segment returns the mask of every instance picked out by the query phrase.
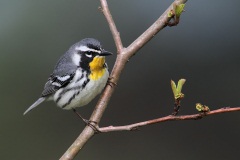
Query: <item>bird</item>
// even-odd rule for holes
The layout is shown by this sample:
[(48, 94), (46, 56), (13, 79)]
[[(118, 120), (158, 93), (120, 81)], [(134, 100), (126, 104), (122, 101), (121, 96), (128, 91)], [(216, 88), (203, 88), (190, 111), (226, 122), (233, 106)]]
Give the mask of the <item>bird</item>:
[(57, 106), (63, 109), (68, 110), (72, 109), (76, 112), (75, 107), (81, 107), (86, 105), (94, 99), (104, 88), (107, 82), (109, 77), (109, 73), (105, 57), (112, 55), (112, 53), (103, 49), (99, 41), (93, 38), (86, 38), (74, 44), (67, 50), (65, 54), (61, 56), (56, 65), (51, 75), (50, 75), (38, 100), (33, 103), (23, 114), (24, 116), (30, 111), (35, 108), (43, 102), (53, 100)]

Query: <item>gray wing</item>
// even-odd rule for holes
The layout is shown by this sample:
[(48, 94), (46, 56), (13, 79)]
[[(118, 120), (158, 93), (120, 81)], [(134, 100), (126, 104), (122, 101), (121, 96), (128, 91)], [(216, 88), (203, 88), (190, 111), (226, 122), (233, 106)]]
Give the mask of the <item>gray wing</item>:
[(52, 95), (54, 93), (61, 88), (64, 87), (69, 84), (69, 83), (73, 78), (78, 67), (78, 66), (73, 63), (71, 59), (68, 59), (71, 57), (64, 54), (59, 60), (54, 69), (53, 75), (52, 73), (44, 87), (44, 89), (41, 96), (44, 97)]
[(71, 75), (66, 75), (61, 77), (59, 76), (55, 76), (51, 75), (44, 87), (44, 89), (41, 96), (42, 97), (50, 96), (51, 95), (61, 88), (69, 84), (69, 83), (72, 79), (74, 76), (74, 74), (69, 74)]

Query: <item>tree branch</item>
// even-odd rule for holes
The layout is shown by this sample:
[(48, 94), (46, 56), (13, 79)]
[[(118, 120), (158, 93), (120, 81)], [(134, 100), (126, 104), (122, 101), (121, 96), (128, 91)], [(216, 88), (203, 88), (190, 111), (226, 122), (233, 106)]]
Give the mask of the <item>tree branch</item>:
[(106, 0), (100, 0), (101, 5), (100, 9), (103, 13), (109, 25), (110, 30), (111, 32), (116, 45), (118, 55), (120, 52), (121, 54), (121, 51), (123, 48), (122, 42), (120, 37), (120, 33), (118, 31), (114, 21), (111, 14)]
[(172, 18), (173, 17), (169, 17), (169, 12), (172, 12), (173, 8), (177, 5), (184, 4), (188, 1), (186, 0), (175, 0), (168, 8), (153, 24), (141, 35), (130, 45), (127, 47), (126, 51), (128, 55), (128, 58), (132, 57), (136, 52), (140, 49), (149, 41), (161, 30), (164, 28), (165, 28)]
[[(162, 29), (166, 26), (166, 24), (172, 19), (168, 15), (169, 11), (173, 8), (173, 5), (179, 4), (183, 4), (187, 2), (187, 0), (175, 0), (170, 6), (147, 30), (140, 36), (129, 46), (127, 48), (123, 48), (121, 40), (120, 35), (113, 20), (110, 12), (108, 8), (107, 1), (105, 0), (100, 0), (101, 4), (102, 11), (106, 18), (113, 36), (117, 49), (118, 54), (112, 71), (110, 77), (110, 84), (117, 84), (120, 76), (126, 64), (131, 57), (151, 39)], [(86, 143), (95, 133), (93, 129), (89, 126), (86, 126), (82, 132), (79, 136), (68, 149), (59, 160), (72, 160)], [(89, 120), (98, 124), (93, 123), (92, 125), (97, 127), (105, 110), (110, 99), (115, 89), (115, 85), (107, 85), (100, 98)]]
[(227, 107), (223, 108), (207, 112), (203, 112), (198, 114), (187, 115), (177, 116), (171, 115), (159, 118), (146, 121), (141, 122), (128, 125), (120, 126), (111, 126), (98, 128), (99, 131), (103, 133), (107, 132), (118, 131), (132, 131), (144, 126), (150, 125), (163, 122), (170, 121), (187, 120), (198, 120), (204, 117), (211, 115), (225, 113), (229, 112), (240, 111), (240, 107), (230, 108), (231, 107)]

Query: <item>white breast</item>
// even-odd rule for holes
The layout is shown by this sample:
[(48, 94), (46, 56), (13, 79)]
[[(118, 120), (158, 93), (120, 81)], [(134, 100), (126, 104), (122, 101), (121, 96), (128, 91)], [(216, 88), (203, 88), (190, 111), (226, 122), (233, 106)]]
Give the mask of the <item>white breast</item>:
[[(105, 86), (109, 76), (109, 73), (107, 69), (106, 70), (106, 71), (103, 76), (103, 77), (97, 80), (90, 80), (83, 89), (81, 87), (86, 80), (87, 80), (86, 76), (86, 72), (83, 73), (81, 70), (77, 70), (77, 71), (73, 79), (69, 85), (64, 88), (70, 90), (65, 93), (63, 95), (62, 93), (65, 91), (62, 89), (58, 90), (55, 94), (54, 96), (54, 100), (58, 106), (64, 109), (70, 109), (83, 106), (88, 104), (91, 101), (102, 91)], [(62, 95), (60, 100), (57, 102), (56, 101), (57, 99), (61, 93)], [(82, 75), (83, 74), (84, 74), (83, 78), (81, 80), (77, 81)], [(71, 100), (70, 104), (66, 105), (67, 102), (69, 102), (70, 98)]]

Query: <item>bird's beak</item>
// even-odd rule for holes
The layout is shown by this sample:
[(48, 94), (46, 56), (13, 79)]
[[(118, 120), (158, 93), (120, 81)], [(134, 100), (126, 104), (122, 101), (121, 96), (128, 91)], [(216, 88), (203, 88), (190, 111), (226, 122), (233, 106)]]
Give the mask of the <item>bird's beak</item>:
[(102, 50), (100, 54), (98, 55), (103, 56), (108, 56), (114, 54), (110, 52), (105, 50)]

